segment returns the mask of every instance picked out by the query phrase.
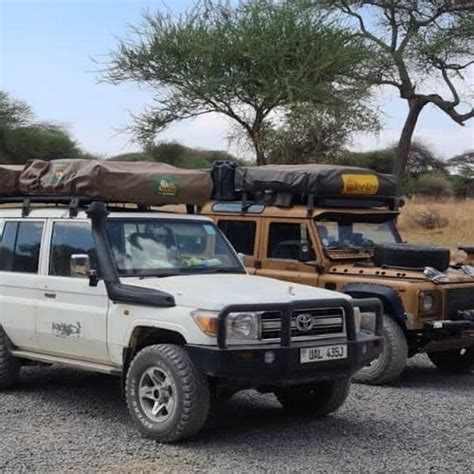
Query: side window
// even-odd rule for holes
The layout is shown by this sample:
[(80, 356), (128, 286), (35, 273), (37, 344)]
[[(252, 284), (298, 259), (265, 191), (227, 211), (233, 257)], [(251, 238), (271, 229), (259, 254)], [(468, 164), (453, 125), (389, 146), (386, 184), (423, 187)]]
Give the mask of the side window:
[[(291, 223), (272, 223), (270, 226), (268, 246), (267, 253), (268, 258), (295, 260), (299, 260), (300, 258), (301, 248), (302, 244), (310, 244), (307, 227), (305, 224)], [(312, 258), (314, 260), (314, 252), (311, 248)]]
[(220, 220), (217, 225), (225, 235), (237, 252), (250, 256), (254, 256), (256, 232), (256, 221), (242, 221)]
[(0, 248), (0, 271), (4, 271), (24, 273), (37, 273), (39, 265), (39, 258), (43, 229), (43, 223), (37, 222), (6, 222), (4, 228)]
[(91, 227), (89, 223), (58, 222), (54, 224), (50, 257), (49, 274), (52, 276), (71, 277), (71, 256), (75, 254), (88, 254), (91, 260), (91, 268), (95, 269), (96, 265), (95, 248), (92, 235)]

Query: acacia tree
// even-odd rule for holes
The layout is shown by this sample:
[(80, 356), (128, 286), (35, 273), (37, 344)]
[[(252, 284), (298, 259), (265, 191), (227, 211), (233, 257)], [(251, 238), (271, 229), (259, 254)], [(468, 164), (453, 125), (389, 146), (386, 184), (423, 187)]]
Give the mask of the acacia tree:
[(193, 9), (179, 16), (159, 12), (144, 15), (141, 26), (135, 27), (131, 38), (120, 41), (116, 50), (112, 52), (103, 77), (105, 81), (115, 84), (132, 81), (149, 86), (155, 93), (153, 105), (137, 117), (133, 128), (139, 140), (148, 142), (171, 123), (211, 113), (219, 113), (229, 118), (243, 130), (254, 148), (258, 166), (266, 163), (262, 131), (273, 115), (291, 105), (301, 103), (312, 105), (340, 105), (348, 101), (354, 102), (367, 96), (367, 89), (354, 79), (367, 53), (361, 42), (349, 32), (330, 23), (322, 13), (288, 2), (276, 2), (269, 0), (247, 0), (234, 7), (225, 1), (200, 3)]
[(314, 163), (332, 161), (345, 151), (346, 147), (350, 142), (354, 132), (375, 132), (379, 130), (379, 123), (376, 114), (367, 109), (363, 104), (353, 107), (348, 103), (342, 108), (335, 108), (333, 104), (328, 108), (300, 105), (291, 108), (285, 113), (281, 124), (264, 130), (264, 143), (269, 162), (289, 164)]
[[(352, 20), (357, 36), (364, 39), (366, 45), (371, 47), (375, 53), (374, 60), (367, 64), (367, 73), (363, 77), (375, 86), (391, 86), (397, 88), (401, 98), (408, 102), (408, 113), (399, 140), (394, 172), (398, 177), (402, 176), (407, 164), (411, 142), (420, 113), (426, 105), (432, 104), (442, 111), (459, 125), (463, 125), (474, 116), (474, 109), (460, 111), (461, 99), (459, 85), (474, 62), (474, 2), (470, 0), (324, 0), (324, 4), (334, 12), (339, 13)], [(313, 2), (309, 5), (319, 8), (322, 2)], [(444, 96), (438, 88), (437, 84), (444, 85)]]

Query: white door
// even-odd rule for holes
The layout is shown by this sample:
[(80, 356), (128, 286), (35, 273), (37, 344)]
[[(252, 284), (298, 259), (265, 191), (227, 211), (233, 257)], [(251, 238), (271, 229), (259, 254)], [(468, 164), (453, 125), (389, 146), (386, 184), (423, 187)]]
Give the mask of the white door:
[(51, 234), (47, 274), (37, 312), (37, 330), (40, 348), (45, 352), (70, 358), (78, 358), (93, 362), (106, 363), (110, 360), (107, 348), (107, 322), (108, 298), (104, 282), (100, 280), (97, 286), (90, 286), (88, 278), (76, 278), (71, 276), (71, 256), (75, 254), (86, 254), (90, 256), (93, 268), (95, 268), (95, 252), (90, 224), (87, 220), (60, 220), (50, 222), (49, 234)]
[(6, 220), (3, 225), (0, 244), (0, 323), (13, 344), (19, 349), (30, 350), (38, 349), (38, 342), (35, 329), (35, 320), (37, 303), (41, 296), (43, 280), (39, 273), (39, 265), (45, 224), (45, 220)]

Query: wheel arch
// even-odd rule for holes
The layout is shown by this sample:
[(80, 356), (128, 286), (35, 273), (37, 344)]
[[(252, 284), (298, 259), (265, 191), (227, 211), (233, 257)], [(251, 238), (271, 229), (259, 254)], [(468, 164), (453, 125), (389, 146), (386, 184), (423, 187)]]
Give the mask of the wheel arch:
[(344, 286), (341, 291), (355, 298), (366, 298), (375, 297), (381, 300), (386, 314), (390, 316), (406, 331), (406, 319), (404, 307), (402, 300), (397, 292), (393, 288), (378, 284), (358, 283), (353, 283)]
[(132, 359), (139, 351), (148, 346), (156, 344), (173, 344), (181, 346), (184, 346), (187, 342), (184, 336), (179, 332), (174, 330), (151, 326), (143, 325), (139, 325), (134, 327), (129, 337), (127, 346), (123, 350), (123, 370), (126, 371)]

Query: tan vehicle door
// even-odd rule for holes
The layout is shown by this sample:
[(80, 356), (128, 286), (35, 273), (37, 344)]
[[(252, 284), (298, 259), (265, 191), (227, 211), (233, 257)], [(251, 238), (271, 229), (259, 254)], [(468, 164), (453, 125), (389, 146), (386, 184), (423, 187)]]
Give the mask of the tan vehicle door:
[(231, 216), (227, 217), (213, 216), (216, 223), (238, 253), (245, 255), (245, 265), (249, 273), (255, 274), (258, 264), (257, 257), (259, 246), (259, 240), (261, 228), (260, 220), (249, 217)]
[[(316, 256), (311, 234), (307, 221), (295, 219), (266, 218), (261, 221), (263, 225), (258, 258), (260, 267), (255, 274), (259, 275), (318, 287), (319, 276), (315, 266)], [(303, 246), (307, 246), (312, 261), (306, 263), (299, 260)]]

